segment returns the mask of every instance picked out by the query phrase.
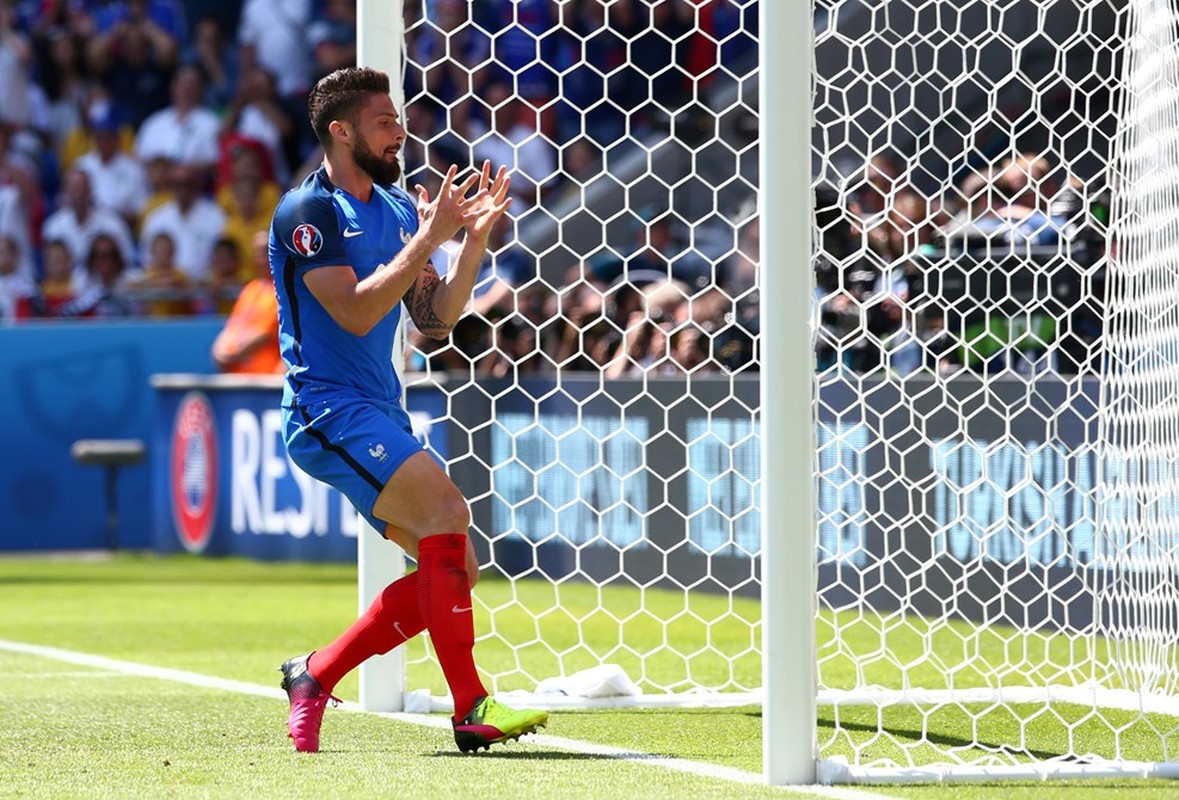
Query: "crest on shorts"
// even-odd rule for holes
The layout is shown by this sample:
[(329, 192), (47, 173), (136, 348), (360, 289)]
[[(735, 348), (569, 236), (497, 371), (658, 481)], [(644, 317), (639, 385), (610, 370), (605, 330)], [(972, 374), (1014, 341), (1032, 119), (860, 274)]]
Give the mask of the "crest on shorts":
[(292, 243), (295, 251), (306, 257), (313, 256), (319, 252), (323, 244), (323, 236), (317, 227), (307, 223), (302, 223), (295, 228), (292, 237)]

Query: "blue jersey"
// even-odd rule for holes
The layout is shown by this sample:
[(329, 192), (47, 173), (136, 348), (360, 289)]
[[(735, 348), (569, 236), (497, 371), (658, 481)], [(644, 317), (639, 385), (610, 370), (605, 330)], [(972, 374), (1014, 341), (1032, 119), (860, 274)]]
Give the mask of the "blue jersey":
[(419, 228), (415, 206), (404, 191), (375, 186), (367, 204), (333, 185), (322, 166), (296, 187), (287, 192), (278, 204), (272, 222), (269, 241), (269, 260), (278, 299), (281, 353), (288, 366), (283, 406), (305, 405), (329, 394), (359, 395), (389, 403), (400, 403), (401, 387), (392, 363), (394, 340), (400, 320), (399, 304), (364, 336), (357, 336), (341, 328), (307, 288), (302, 277), (318, 267), (348, 265), (361, 281), (394, 258)]

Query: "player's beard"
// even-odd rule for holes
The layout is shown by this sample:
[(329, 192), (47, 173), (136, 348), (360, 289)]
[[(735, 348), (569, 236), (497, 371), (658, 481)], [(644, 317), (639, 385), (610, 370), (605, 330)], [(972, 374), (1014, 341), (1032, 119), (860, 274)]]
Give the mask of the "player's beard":
[(401, 178), (401, 165), (395, 158), (390, 162), (374, 153), (363, 136), (358, 136), (356, 144), (352, 151), (352, 157), (356, 165), (370, 176), (376, 184), (387, 187), (396, 183)]

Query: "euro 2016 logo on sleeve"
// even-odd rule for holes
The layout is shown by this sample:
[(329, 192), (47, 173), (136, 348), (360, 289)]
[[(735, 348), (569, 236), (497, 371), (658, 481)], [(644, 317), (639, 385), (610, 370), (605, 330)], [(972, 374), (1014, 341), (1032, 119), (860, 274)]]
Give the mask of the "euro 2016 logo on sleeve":
[(171, 442), (170, 467), (171, 503), (178, 537), (188, 551), (196, 553), (205, 550), (211, 537), (216, 514), (218, 465), (216, 434), (212, 409), (204, 394), (192, 391), (181, 400), (175, 417)]
[(292, 237), (292, 243), (296, 252), (303, 256), (308, 257), (316, 255), (323, 246), (323, 237), (320, 231), (313, 225), (304, 222), (295, 228)]

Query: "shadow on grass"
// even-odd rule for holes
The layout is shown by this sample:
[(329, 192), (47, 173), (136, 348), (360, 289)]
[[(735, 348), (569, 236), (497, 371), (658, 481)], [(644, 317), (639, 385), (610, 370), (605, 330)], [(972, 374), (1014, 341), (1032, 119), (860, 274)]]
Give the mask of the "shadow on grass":
[[(915, 743), (925, 742), (946, 747), (968, 747), (974, 749), (995, 751), (1010, 755), (1021, 756), (1039, 760), (1055, 759), (1065, 754), (1057, 752), (1014, 747), (1006, 743), (996, 743), (985, 741), (968, 740), (964, 738), (909, 729), (886, 726), (887, 732), (899, 738), (906, 738)], [(845, 721), (841, 722), (841, 729), (876, 734), (880, 732), (879, 726)], [(835, 720), (822, 718), (816, 722), (820, 728), (835, 729)], [(749, 711), (746, 716), (757, 718), (763, 717), (762, 711)]]
[(424, 753), (424, 757), (469, 759), (482, 758), (525, 760), (560, 761), (574, 760), (583, 761), (597, 760), (604, 761), (641, 761), (658, 760), (683, 757), (668, 754), (650, 753), (622, 754), (599, 754), (564, 751), (544, 750), (512, 751), (492, 749), (475, 754), (450, 751), (438, 751), (431, 753)]
[[(997, 743), (984, 740), (976, 740), (924, 731), (886, 726), (887, 733), (899, 738), (905, 738), (915, 743), (924, 742), (949, 748), (966, 748), (1004, 753), (1010, 755), (1021, 756), (1039, 760), (1055, 759), (1065, 754), (1053, 751), (1046, 751), (1015, 747), (1007, 743)], [(880, 733), (880, 726), (853, 722), (845, 720), (840, 725), (841, 730), (857, 731), (872, 734)], [(821, 719), (817, 721), (820, 728), (835, 729), (835, 721), (828, 719)]]
[(296, 585), (302, 587), (318, 584), (333, 584), (348, 585), (355, 583), (355, 579), (312, 579), (296, 576), (287, 577), (279, 576), (221, 577), (195, 575), (191, 576), (168, 575), (157, 578), (126, 576), (99, 577), (95, 576), (78, 576), (42, 578), (34, 577), (0, 577), (0, 585), (43, 585), (47, 586), (84, 585), (122, 585), (126, 586), (163, 585), (171, 587), (187, 585), (247, 585), (251, 586), (272, 585)]
[(233, 557), (196, 557), (185, 554), (169, 555), (126, 553), (41, 559), (0, 558), (0, 586), (31, 585), (174, 585), (185, 584), (208, 585), (274, 585), (351, 584), (356, 582), (355, 565), (262, 562)]
[[(0, 553), (0, 587), (8, 585), (100, 585), (111, 584), (142, 585), (174, 585), (185, 584), (208, 585), (354, 585), (357, 581), (355, 564), (346, 562), (304, 562), (262, 561), (236, 556), (203, 556), (184, 553), (162, 554), (147, 551), (87, 552), (74, 556), (13, 556)], [(508, 584), (508, 578), (485, 571), (480, 580), (481, 585)]]

